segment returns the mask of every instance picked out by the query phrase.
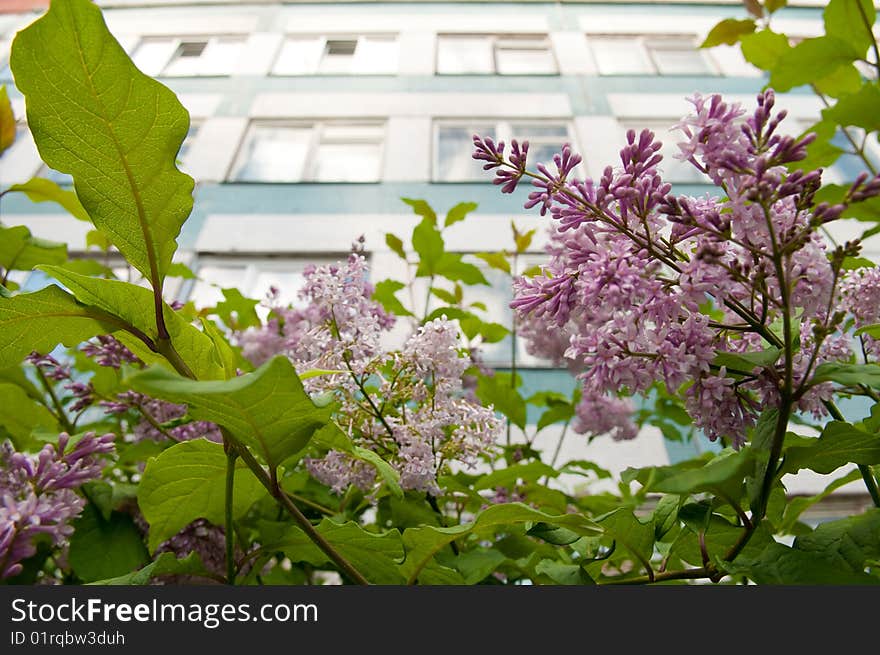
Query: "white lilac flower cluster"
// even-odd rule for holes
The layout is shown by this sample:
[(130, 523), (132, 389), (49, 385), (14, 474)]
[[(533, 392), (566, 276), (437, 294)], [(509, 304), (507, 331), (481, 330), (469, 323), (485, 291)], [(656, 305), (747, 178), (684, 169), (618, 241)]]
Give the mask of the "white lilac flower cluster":
[[(364, 256), (354, 253), (346, 262), (331, 266), (312, 267), (305, 272), (306, 282), (299, 296), (306, 304), (301, 310), (275, 306), (267, 325), (237, 335), (244, 354), (257, 365), (280, 353), (288, 357), (300, 373), (313, 369), (337, 372), (307, 379), (304, 386), (313, 394), (332, 393), (338, 402), (336, 421), (356, 445), (373, 451), (397, 468), (402, 488), (440, 494), (439, 476), (450, 465), (474, 466), (482, 455), (492, 450), (503, 426), (491, 407), (483, 407), (463, 393), (462, 376), (471, 362), (460, 341), (456, 325), (445, 318), (434, 319), (411, 335), (401, 350), (386, 350), (381, 346), (382, 336), (394, 326), (394, 318), (372, 299), (373, 287), (368, 281), (368, 267)], [(331, 451), (321, 458), (310, 458), (305, 462), (313, 476), (340, 494), (353, 485), (366, 491), (374, 486), (377, 474), (372, 465), (339, 451)]]

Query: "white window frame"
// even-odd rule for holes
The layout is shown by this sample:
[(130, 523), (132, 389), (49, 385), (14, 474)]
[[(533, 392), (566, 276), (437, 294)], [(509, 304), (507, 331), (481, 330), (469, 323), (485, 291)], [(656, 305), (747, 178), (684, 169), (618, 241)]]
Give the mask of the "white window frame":
[(246, 35), (236, 34), (215, 34), (203, 35), (186, 35), (146, 36), (141, 38), (131, 52), (132, 60), (136, 59), (140, 48), (149, 43), (169, 43), (172, 47), (167, 57), (156, 72), (146, 72), (155, 77), (178, 77), (182, 78), (193, 77), (227, 77), (233, 74), (232, 70), (221, 72), (198, 72), (190, 74), (182, 74), (169, 71), (170, 67), (177, 61), (181, 47), (184, 43), (206, 42), (205, 50), (212, 44), (221, 41), (233, 41), (241, 43), (242, 53), (246, 43)]
[[(479, 124), (494, 124), (496, 143), (502, 141), (506, 144), (508, 154), (512, 138), (522, 139), (513, 127), (517, 125), (542, 126), (541, 125), (566, 127), (567, 135), (561, 142), (557, 142), (557, 137), (526, 137), (531, 144), (548, 144), (561, 147), (564, 143), (569, 143), (575, 153), (579, 153), (574, 125), (569, 119), (530, 118), (489, 118), (455, 119), (438, 118), (433, 121), (432, 138), (432, 160), (431, 183), (465, 183), (488, 182), (492, 177), (491, 172), (485, 171), (480, 176), (480, 170), (483, 162), (474, 161), (474, 177), (459, 179), (444, 179), (440, 172), (440, 133), (442, 127), (467, 127)], [(574, 169), (574, 175), (580, 178), (584, 176), (583, 162)], [(532, 169), (538, 162), (530, 158), (527, 166)]]
[[(389, 76), (398, 74), (400, 66), (400, 43), (398, 33), (380, 33), (358, 34), (347, 33), (331, 34), (304, 34), (286, 34), (273, 60), (271, 75), (281, 77), (291, 77), (321, 75)], [(358, 70), (358, 53), (361, 49), (364, 42), (371, 39), (393, 41), (398, 48), (397, 55), (393, 71), (380, 71)], [(300, 73), (277, 71), (283, 50), (286, 43), (297, 40), (306, 41), (314, 41), (316, 50), (320, 50), (320, 54), (316, 61), (314, 68)], [(348, 71), (321, 71), (321, 65), (327, 55), (327, 43), (337, 41), (356, 41), (355, 50), (351, 57), (351, 65)]]
[[(288, 184), (307, 183), (330, 184), (334, 183), (349, 184), (373, 184), (382, 182), (383, 176), (385, 151), (388, 137), (386, 120), (362, 118), (340, 120), (268, 120), (258, 119), (252, 120), (243, 134), (226, 178), (229, 183), (271, 183)], [(239, 178), (240, 171), (246, 162), (242, 159), (245, 145), (253, 130), (264, 127), (310, 129), (309, 141), (304, 158), (303, 172), (299, 179), (280, 181), (243, 179)], [(334, 126), (360, 126), (381, 128), (382, 135), (377, 141), (379, 148), (376, 179), (364, 180), (325, 180), (317, 179), (318, 151), (323, 142), (322, 137), (324, 128)], [(367, 139), (361, 143), (376, 143), (376, 141)]]
[[(499, 33), (495, 34), (481, 33), (459, 33), (445, 32), (437, 34), (435, 62), (435, 71), (437, 75), (499, 75), (514, 76), (518, 75), (531, 76), (552, 76), (559, 75), (559, 64), (551, 41), (547, 33)], [(440, 60), (441, 42), (445, 40), (453, 41), (457, 39), (487, 39), (491, 54), (490, 71), (484, 72), (447, 72), (441, 70)], [(544, 47), (521, 47), (520, 50), (546, 50), (553, 64), (553, 70), (542, 72), (503, 72), (499, 70), (499, 50), (514, 49), (505, 47), (518, 41), (526, 42), (531, 41), (535, 44), (542, 41)]]
[[(699, 47), (699, 40), (696, 34), (672, 34), (668, 33), (646, 34), (588, 33), (587, 37), (591, 52), (600, 75), (605, 76), (650, 75), (669, 77), (704, 76), (720, 76), (720, 69), (710, 55)], [(598, 42), (604, 40), (631, 41), (639, 50), (641, 57), (646, 64), (646, 70), (629, 72), (603, 72), (594, 52)], [(687, 42), (692, 44), (693, 51), (703, 62), (706, 70), (702, 72), (674, 73), (663, 73), (653, 53), (652, 42), (661, 43), (665, 41), (670, 44), (677, 43), (683, 45)]]

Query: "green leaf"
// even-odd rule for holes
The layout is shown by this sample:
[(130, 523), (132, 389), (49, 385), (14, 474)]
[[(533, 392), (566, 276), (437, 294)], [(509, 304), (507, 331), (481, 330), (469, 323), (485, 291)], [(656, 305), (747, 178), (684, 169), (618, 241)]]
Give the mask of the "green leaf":
[(477, 203), (467, 202), (463, 202), (456, 205), (447, 213), (445, 218), (444, 227), (448, 227), (456, 223), (465, 219), (468, 213), (477, 209)]
[(807, 157), (793, 165), (802, 170), (813, 170), (830, 166), (837, 161), (844, 151), (832, 143), (837, 133), (837, 125), (831, 121), (823, 119), (805, 130), (803, 136), (813, 132), (816, 136), (816, 140), (808, 146)]
[(584, 536), (596, 536), (602, 532), (596, 524), (579, 514), (550, 515), (521, 503), (509, 503), (489, 506), (476, 515), (473, 522), (449, 527), (439, 527), (427, 526), (406, 529), (402, 535), (407, 554), (401, 568), (408, 582), (424, 581), (421, 574), (432, 561), (435, 555), (450, 542), (473, 533), (481, 534), (491, 532), (500, 527), (527, 522), (542, 522), (567, 528)]
[(655, 537), (655, 527), (652, 519), (643, 524), (629, 509), (621, 508), (594, 520), (615, 542), (624, 547), (633, 555), (647, 568), (651, 559)]
[(778, 409), (768, 408), (762, 412), (753, 431), (750, 447), (754, 454), (755, 465), (753, 474), (747, 478), (746, 485), (751, 509), (754, 511), (760, 504), (760, 496), (762, 492), (763, 480), (769, 466), (770, 454), (779, 415)]
[(552, 403), (549, 407), (540, 417), (537, 424), (537, 430), (539, 431), (550, 425), (570, 421), (574, 416), (574, 407), (571, 403), (565, 402), (560, 403)]
[(395, 497), (402, 499), (404, 495), (399, 483), (399, 474), (393, 466), (381, 458), (377, 453), (362, 447), (355, 445), (352, 441), (336, 424), (331, 422), (316, 432), (313, 438), (313, 443), (317, 446), (346, 453), (356, 458), (369, 463), (375, 467)]
[[(862, 78), (860, 73), (854, 64), (841, 65), (829, 74), (814, 81), (813, 84), (818, 92), (833, 98), (838, 98), (857, 92), (862, 86)], [(803, 165), (798, 161), (797, 167), (803, 169)]]
[[(841, 269), (846, 271), (855, 270), (862, 268), (873, 268), (877, 265), (872, 260), (861, 257), (856, 257), (846, 256), (841, 265)], [(856, 335), (863, 333), (868, 328), (873, 326), (865, 326), (855, 331)]]
[(433, 287), (431, 289), (431, 294), (438, 298), (442, 301), (450, 305), (455, 305), (458, 301), (454, 293), (453, 293), (441, 288)]
[(87, 504), (82, 514), (73, 524), (74, 532), (70, 540), (68, 560), (72, 569), (83, 582), (90, 582), (119, 576), (141, 567), (149, 561), (149, 555), (140, 532), (129, 515), (116, 512), (112, 513), (109, 520), (105, 520), (93, 505)]
[(0, 85), (0, 154), (6, 151), (14, 143), (16, 135), (16, 121), (8, 95), (6, 85)]
[(211, 340), (225, 372), (225, 379), (229, 379), (237, 376), (239, 371), (252, 371), (254, 366), (242, 356), (240, 349), (231, 345), (226, 337), (217, 326), (214, 322), (202, 316), (200, 320), (204, 332)]
[(767, 12), (772, 13), (786, 6), (787, 4), (787, 0), (764, 0), (764, 6)]
[(539, 522), (527, 530), (526, 534), (538, 538), (555, 545), (569, 545), (581, 538), (581, 535), (571, 530), (557, 526), (554, 526), (543, 522)]
[(172, 91), (139, 71), (107, 28), (99, 8), (87, 0), (54, 1), (42, 17), (17, 34), (12, 46), (10, 63), (18, 87), (26, 99), (28, 123), (43, 160), (52, 168), (72, 175), (78, 198), (96, 226), (106, 233), (127, 260), (159, 289), (171, 262), (180, 228), (192, 209), (193, 179), (176, 169), (176, 156), (189, 128), (189, 116)]
[(385, 238), (386, 245), (403, 260), (407, 259), (402, 240), (394, 234), (386, 233)]
[(152, 562), (141, 569), (118, 577), (96, 581), (89, 584), (115, 586), (134, 586), (147, 585), (153, 578), (164, 575), (177, 575), (207, 577), (211, 578), (216, 577), (207, 571), (197, 553), (192, 552), (185, 558), (177, 559), (173, 552), (163, 552)]
[[(317, 531), (345, 558), (374, 584), (400, 584), (404, 582), (398, 563), (404, 559), (405, 553), (400, 534), (397, 530), (380, 533), (368, 532), (354, 522), (339, 524), (325, 518), (316, 527)], [(292, 562), (305, 562), (317, 566), (329, 563), (329, 559), (299, 527), (262, 521), (259, 525), (264, 547), (271, 552), (282, 550)]]
[(60, 264), (67, 260), (67, 244), (43, 240), (32, 236), (30, 231), (27, 227), (21, 226), (7, 227), (0, 225), (0, 269), (29, 271), (39, 264)]
[(880, 366), (873, 364), (850, 364), (827, 362), (817, 367), (812, 379), (812, 383), (818, 383), (831, 381), (847, 386), (864, 385), (880, 389)]
[(843, 421), (831, 421), (825, 426), (820, 437), (810, 446), (795, 446), (786, 451), (783, 466), (783, 472), (793, 473), (805, 468), (824, 474), (830, 473), (842, 466), (852, 463), (863, 465), (872, 465), (880, 462), (880, 435), (867, 432)]
[(489, 286), (488, 282), (480, 269), (476, 265), (462, 261), (462, 255), (454, 253), (444, 252), (436, 264), (434, 273), (443, 277), (451, 281), (459, 281), (467, 285), (474, 285), (479, 284)]
[(521, 429), (525, 429), (527, 411), (526, 402), (512, 383), (510, 374), (496, 372), (492, 377), (484, 376), (479, 377), (476, 392), (477, 398), (487, 405), (493, 405), (495, 410), (500, 412)]
[(748, 448), (734, 452), (727, 452), (717, 456), (713, 453), (705, 453), (697, 458), (669, 466), (653, 467), (638, 469), (627, 469), (622, 476), (623, 481), (637, 480), (642, 484), (645, 490), (682, 495), (708, 491), (722, 494), (726, 496), (734, 495), (732, 489), (738, 489), (747, 473), (753, 466), (753, 451)]
[(857, 92), (841, 97), (835, 105), (822, 111), (824, 118), (829, 119), (842, 126), (854, 126), (862, 128), (869, 132), (875, 132), (880, 130), (880, 116), (877, 109), (880, 104), (880, 90), (874, 84), (864, 84)]
[(405, 288), (404, 284), (396, 280), (388, 279), (380, 281), (376, 284), (373, 292), (372, 299), (380, 303), (386, 311), (397, 316), (413, 316), (412, 312), (406, 309), (402, 303), (396, 296), (397, 292)]
[(49, 201), (56, 203), (65, 209), (71, 215), (80, 220), (89, 221), (89, 216), (75, 193), (69, 190), (63, 189), (56, 183), (48, 179), (36, 177), (22, 184), (16, 184), (9, 187), (6, 192), (22, 192), (33, 202), (37, 203)]
[(676, 495), (664, 495), (659, 499), (653, 512), (652, 517), (655, 528), (655, 539), (660, 540), (676, 526), (678, 521), (678, 512), (682, 503), (681, 497)]
[(465, 335), (472, 339), (479, 334), (484, 344), (491, 343), (496, 343), (501, 341), (510, 334), (510, 330), (504, 326), (498, 323), (486, 322), (476, 317), (468, 317), (460, 319), (460, 324)]
[(802, 513), (807, 509), (816, 503), (821, 501), (842, 486), (861, 479), (861, 474), (857, 469), (853, 469), (852, 471), (830, 483), (822, 492), (810, 497), (795, 497), (789, 499), (785, 508), (782, 521), (779, 527), (780, 532), (790, 534)]
[(53, 414), (42, 404), (30, 398), (24, 389), (12, 383), (0, 382), (0, 407), (9, 408), (9, 411), (0, 411), (0, 424), (9, 434), (18, 449), (26, 444), (33, 430), (41, 428), (51, 431), (59, 431), (59, 425)]
[(540, 461), (535, 461), (524, 463), (520, 463), (501, 469), (496, 470), (480, 477), (474, 484), (473, 488), (477, 490), (499, 487), (513, 488), (519, 480), (534, 482), (545, 476), (554, 477), (558, 476), (558, 472), (552, 467)]
[(414, 228), (412, 236), (412, 245), (419, 258), (416, 275), (424, 277), (432, 276), (437, 273), (437, 268), (444, 254), (444, 242), (441, 234), (433, 221), (426, 217)]
[(851, 63), (860, 56), (858, 52), (847, 40), (829, 36), (822, 36), (805, 40), (781, 54), (772, 69), (769, 84), (778, 92), (783, 92), (804, 84), (808, 84), (832, 74), (840, 67)]
[(217, 381), (194, 381), (155, 367), (133, 375), (128, 379), (133, 389), (157, 398), (189, 405), (189, 415), (198, 420), (211, 421), (226, 428), (237, 440), (252, 449), (273, 469), (306, 446), (314, 433), (330, 421), (330, 409), (317, 407), (305, 392), (293, 366), (285, 356), (276, 356), (253, 372), (227, 380)]
[(520, 254), (528, 250), (532, 242), (536, 229), (533, 229), (523, 233), (519, 232), (514, 224), (511, 223), (514, 234), (514, 239), (516, 250), (516, 252)]
[(476, 549), (461, 553), (455, 560), (455, 565), (467, 585), (473, 585), (478, 583), (495, 571), (501, 564), (507, 561), (507, 556), (492, 547), (487, 549)]
[(106, 234), (99, 230), (93, 229), (86, 234), (86, 243), (87, 249), (94, 247), (105, 253), (108, 252), (112, 245)]
[(260, 320), (255, 309), (260, 301), (246, 297), (236, 288), (226, 288), (221, 290), (225, 299), (215, 306), (213, 311), (225, 324), (238, 330), (261, 325)]
[[(148, 544), (151, 552), (160, 544), (200, 517), (223, 526), (225, 519), (225, 486), (227, 458), (222, 445), (201, 439), (177, 443), (148, 462), (138, 490), (138, 504), (150, 527)], [(234, 486), (233, 516), (238, 518), (244, 515), (251, 505), (267, 493), (242, 461), (237, 459)]]
[(758, 352), (735, 353), (716, 351), (716, 356), (712, 363), (718, 366), (750, 374), (755, 367), (766, 368), (773, 366), (778, 359), (782, 351), (779, 348), (771, 347)]
[[(140, 286), (117, 280), (99, 279), (77, 274), (58, 266), (41, 266), (40, 268), (63, 284), (83, 303), (99, 311), (117, 317), (123, 321), (104, 333), (116, 331), (116, 336), (146, 362), (164, 361), (162, 357), (148, 349), (140, 340), (121, 330), (127, 324), (136, 328), (156, 342), (158, 338), (154, 310), (154, 297), (150, 290)], [(183, 317), (168, 306), (163, 304), (165, 323), (172, 342), (179, 355), (198, 378), (205, 379), (224, 379), (225, 375), (222, 364), (210, 338), (188, 322)]]
[(761, 70), (769, 71), (775, 67), (781, 56), (791, 50), (788, 39), (785, 35), (766, 29), (741, 37), (741, 49), (745, 59)]
[(830, 0), (823, 12), (825, 31), (827, 35), (836, 37), (848, 41), (862, 58), (869, 47), (875, 43), (870, 27), (875, 21), (876, 15), (873, 0)]
[(168, 267), (167, 274), (168, 277), (177, 277), (188, 280), (193, 279), (197, 277), (193, 271), (186, 265), (180, 262), (174, 262)]
[(880, 509), (870, 509), (859, 515), (820, 524), (813, 532), (797, 537), (793, 544), (795, 549), (815, 554), (839, 567), (857, 573), (863, 573), (867, 560), (880, 561)]
[(700, 47), (705, 48), (714, 47), (722, 44), (733, 45), (737, 43), (742, 36), (753, 33), (756, 29), (756, 25), (753, 19), (738, 20), (729, 18), (721, 21), (714, 26), (703, 42)]
[(48, 353), (60, 343), (72, 347), (93, 336), (112, 332), (120, 328), (119, 324), (114, 324), (106, 314), (77, 302), (75, 298), (53, 284), (34, 293), (21, 294), (8, 298), (0, 298), (0, 369), (20, 363), (32, 351)]
[(474, 255), (486, 262), (490, 267), (503, 272), (509, 275), (511, 274), (511, 265), (505, 252), (479, 252)]
[(853, 572), (835, 565), (815, 553), (796, 550), (775, 542), (769, 544), (757, 558), (750, 560), (740, 556), (731, 563), (725, 563), (725, 569), (733, 575), (745, 575), (759, 584), (794, 585), (871, 585), (880, 584), (880, 579), (861, 572)]
[(580, 565), (572, 564), (565, 564), (555, 560), (547, 559), (543, 559), (534, 567), (537, 573), (545, 575), (557, 584), (564, 585), (593, 585), (595, 583), (589, 575)]
[(401, 198), (402, 201), (412, 207), (414, 213), (423, 217), (423, 219), (431, 224), (436, 227), (437, 219), (435, 212), (425, 200), (419, 199)]

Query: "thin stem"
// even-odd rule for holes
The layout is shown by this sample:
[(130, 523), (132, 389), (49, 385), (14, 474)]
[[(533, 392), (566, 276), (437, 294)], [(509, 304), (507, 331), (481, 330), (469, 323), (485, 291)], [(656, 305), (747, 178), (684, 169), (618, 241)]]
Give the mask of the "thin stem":
[(75, 427), (70, 421), (51, 385), (39, 365), (35, 366), (40, 381), (49, 396), (56, 411), (54, 413), (58, 419), (65, 431), (70, 434), (75, 432)]
[(225, 535), (226, 555), (227, 583), (233, 587), (235, 583), (234, 538), (233, 513), (235, 462), (237, 458), (237, 453), (234, 448), (230, 447), (227, 452), (227, 461), (225, 487)]
[(874, 35), (872, 25), (860, 1), (856, 0), (856, 4), (864, 27), (871, 40), (871, 44), (875, 55), (875, 66), (880, 68), (880, 48)]
[(549, 465), (554, 468), (561, 452), (562, 445), (567, 433), (570, 423), (570, 419), (565, 422), (562, 432), (558, 441), (551, 460)]

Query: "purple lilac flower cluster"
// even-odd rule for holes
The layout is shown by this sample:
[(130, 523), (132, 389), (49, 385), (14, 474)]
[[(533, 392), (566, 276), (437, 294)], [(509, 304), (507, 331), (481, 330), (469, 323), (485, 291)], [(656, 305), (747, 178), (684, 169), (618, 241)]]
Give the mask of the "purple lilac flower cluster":
[[(383, 339), (394, 325), (394, 318), (372, 299), (373, 286), (369, 283), (367, 261), (355, 252), (344, 263), (331, 266), (312, 267), (305, 272), (306, 282), (299, 295), (306, 305), (300, 309), (275, 307), (266, 326), (237, 335), (243, 351), (256, 365), (279, 353), (288, 357), (300, 372), (313, 369), (339, 372), (306, 379), (305, 386), (311, 393), (332, 393), (340, 403), (336, 421), (358, 446), (375, 451), (399, 470), (401, 487), (436, 494), (440, 491), (436, 476), (451, 462), (473, 467), (479, 456), (493, 447), (502, 426), (491, 408), (484, 408), (465, 395), (461, 377), (471, 360), (462, 348), (456, 325), (441, 317), (420, 328), (399, 351), (383, 348)], [(343, 452), (331, 451), (323, 457), (306, 459), (306, 464), (313, 476), (340, 494), (352, 484), (366, 491), (375, 484), (376, 474), (374, 467)]]
[[(628, 132), (619, 168), (607, 167), (598, 180), (570, 180), (570, 173), (580, 160), (566, 144), (554, 160), (556, 171), (539, 165), (537, 174), (528, 170), (522, 156), (527, 144), (513, 144), (516, 157), (505, 158), (504, 145), (474, 136), (475, 159), (486, 161), (485, 170), (496, 169), (495, 183), (510, 194), (522, 178), (531, 177), (534, 188), (524, 206), (549, 211), (554, 221), (549, 262), (538, 276), (517, 278), (513, 304), (528, 335), (541, 335), (533, 350), (558, 360), (560, 352), (580, 372), (584, 395), (577, 413), (579, 431), (609, 432), (623, 439), (636, 434), (619, 396), (645, 393), (658, 380), (672, 393), (685, 388), (687, 412), (712, 440), (722, 437), (739, 447), (762, 409), (778, 405), (783, 386), (797, 409), (821, 416), (832, 385), (811, 383), (810, 377), (820, 363), (851, 358), (847, 335), (841, 333), (842, 313), (850, 312), (863, 324), (880, 317), (877, 278), (870, 272), (842, 273), (842, 256), (857, 251), (857, 244), (848, 244), (830, 258), (818, 228), (841, 215), (847, 203), (880, 194), (880, 178), (859, 177), (841, 205), (814, 204), (813, 197), (821, 182), (821, 172), (788, 171), (788, 165), (804, 158), (812, 135), (796, 140), (777, 131), (785, 111), (774, 112), (775, 95), (771, 89), (759, 95), (752, 115), (716, 96), (693, 96), (693, 112), (676, 126), (684, 137), (679, 154), (724, 191), (724, 197), (675, 197), (661, 175), (661, 145), (650, 131)], [(737, 370), (717, 364), (717, 352), (745, 354), (785, 346), (774, 326), (784, 319), (799, 323), (800, 344), (788, 344), (789, 360)], [(551, 326), (567, 343), (547, 342)]]
[(0, 579), (13, 577), (22, 571), (22, 562), (36, 553), (36, 539), (44, 534), (51, 544), (57, 546), (63, 544), (72, 532), (71, 522), (82, 510), (85, 501), (75, 492), (82, 484), (100, 477), (106, 456), (114, 452), (114, 434), (99, 435), (91, 432), (84, 435), (67, 451), (71, 439), (67, 433), (60, 434), (57, 445), (47, 444), (35, 457), (18, 452), (7, 442), (0, 445)]

